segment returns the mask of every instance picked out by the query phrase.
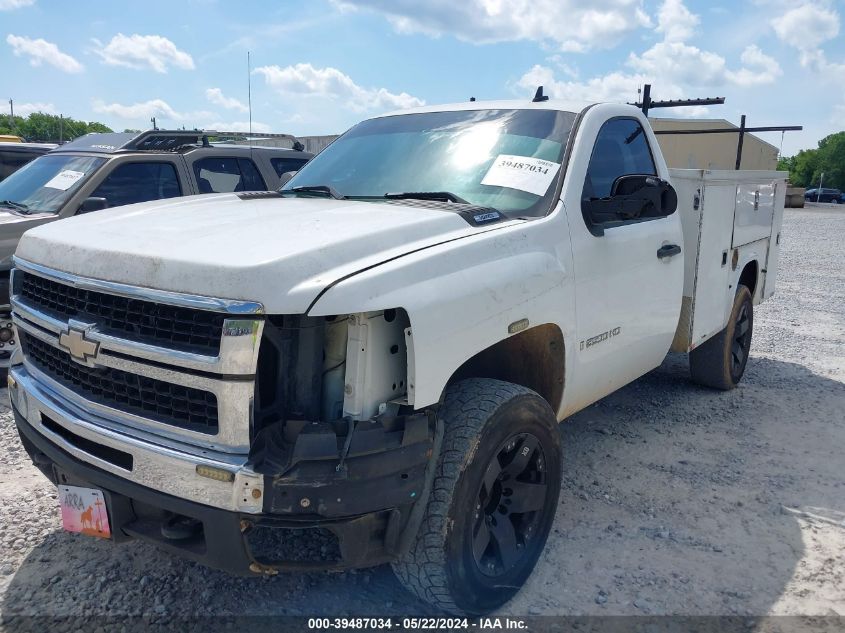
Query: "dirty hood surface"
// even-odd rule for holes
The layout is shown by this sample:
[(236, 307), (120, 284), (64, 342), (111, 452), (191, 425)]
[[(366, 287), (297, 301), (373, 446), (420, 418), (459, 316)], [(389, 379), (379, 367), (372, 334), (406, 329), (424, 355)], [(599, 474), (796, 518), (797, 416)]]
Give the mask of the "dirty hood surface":
[(16, 256), (30, 262), (88, 277), (163, 290), (221, 298), (262, 302), (267, 313), (304, 313), (323, 288), (334, 281), (405, 253), (493, 228), (472, 227), (455, 212), (409, 205), (312, 198), (265, 198), (241, 199), (238, 194), (217, 194), (138, 204), (84, 215), (44, 225), (27, 232), (20, 242)]

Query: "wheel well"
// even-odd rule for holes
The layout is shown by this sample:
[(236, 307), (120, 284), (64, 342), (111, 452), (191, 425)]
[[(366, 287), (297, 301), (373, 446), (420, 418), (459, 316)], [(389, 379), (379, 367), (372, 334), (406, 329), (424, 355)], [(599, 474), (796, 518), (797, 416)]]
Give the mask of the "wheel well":
[(746, 264), (740, 276), (738, 283), (749, 288), (752, 298), (755, 296), (756, 287), (758, 279), (759, 267), (756, 260), (753, 260)]
[(478, 353), (458, 368), (449, 380), (449, 384), (468, 378), (493, 378), (524, 386), (536, 392), (547, 401), (554, 411), (558, 410), (563, 395), (565, 352), (563, 336), (559, 327), (553, 324), (544, 324), (519, 333), (501, 341)]

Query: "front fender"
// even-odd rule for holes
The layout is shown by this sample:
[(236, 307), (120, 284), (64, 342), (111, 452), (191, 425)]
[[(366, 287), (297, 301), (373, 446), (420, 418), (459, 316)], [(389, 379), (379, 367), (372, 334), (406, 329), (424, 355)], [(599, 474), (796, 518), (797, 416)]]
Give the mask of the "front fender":
[(568, 335), (574, 328), (573, 280), (568, 260), (559, 256), (562, 240), (568, 247), (568, 234), (557, 233), (557, 245), (550, 234), (547, 218), (468, 238), (410, 254), (353, 276), (327, 290), (309, 312), (309, 317), (403, 308), (407, 312), (412, 327), (409, 341), (408, 402), (418, 408), (436, 403), (454, 372), (473, 355), (510, 336), (508, 326), (526, 318), (531, 326), (547, 323), (557, 324), (564, 335), (565, 348), (569, 354)]

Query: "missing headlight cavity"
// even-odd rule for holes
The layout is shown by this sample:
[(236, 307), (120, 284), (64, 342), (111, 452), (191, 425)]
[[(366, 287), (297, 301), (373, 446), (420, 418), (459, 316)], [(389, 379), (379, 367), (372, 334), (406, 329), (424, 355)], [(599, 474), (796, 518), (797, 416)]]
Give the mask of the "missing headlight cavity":
[(388, 309), (383, 311), (324, 317), (277, 315), (267, 317), (259, 353), (254, 412), (254, 435), (271, 424), (291, 420), (331, 422), (346, 417), (355, 420), (367, 419), (377, 414), (380, 406), (404, 398), (407, 384), (407, 352), (404, 331), (410, 324), (407, 315), (403, 309)]

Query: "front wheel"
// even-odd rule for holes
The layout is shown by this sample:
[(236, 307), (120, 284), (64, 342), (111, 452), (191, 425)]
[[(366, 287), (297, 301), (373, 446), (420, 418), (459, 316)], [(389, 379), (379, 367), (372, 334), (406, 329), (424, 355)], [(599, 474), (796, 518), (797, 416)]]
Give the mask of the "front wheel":
[(392, 565), (397, 577), (413, 594), (450, 613), (484, 614), (504, 604), (517, 593), (532, 571), (544, 547), (555, 515), (561, 483), (561, 450), (556, 418), (546, 401), (528, 388), (492, 379), (468, 379), (449, 388), (440, 414), (444, 425), (444, 441), (426, 511), (417, 539), (408, 553)]
[(740, 381), (744, 373), (750, 351), (753, 329), (753, 308), (751, 292), (745, 285), (738, 285), (727, 327), (691, 352), (689, 356), (691, 376), (694, 381), (702, 385), (723, 390), (733, 389)]

